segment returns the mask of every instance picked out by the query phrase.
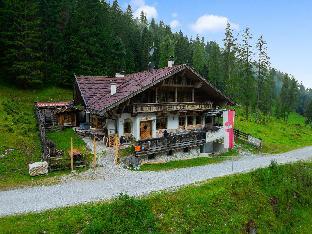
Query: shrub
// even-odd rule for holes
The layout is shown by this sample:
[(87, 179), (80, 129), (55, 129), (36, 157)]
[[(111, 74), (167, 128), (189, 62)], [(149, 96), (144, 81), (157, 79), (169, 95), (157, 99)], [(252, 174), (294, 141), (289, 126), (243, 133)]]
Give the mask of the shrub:
[(156, 230), (155, 223), (155, 219), (151, 209), (148, 205), (146, 201), (140, 199), (136, 199), (127, 195), (121, 194), (107, 209), (105, 206), (101, 207), (102, 211), (100, 216), (98, 215), (91, 222), (83, 231), (83, 233), (144, 233), (153, 232)]

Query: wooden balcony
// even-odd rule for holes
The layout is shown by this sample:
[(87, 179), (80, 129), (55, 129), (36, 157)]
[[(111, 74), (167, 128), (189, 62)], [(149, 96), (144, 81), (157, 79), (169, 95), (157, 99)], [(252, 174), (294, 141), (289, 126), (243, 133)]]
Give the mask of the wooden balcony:
[(182, 133), (169, 135), (167, 138), (161, 137), (163, 138), (156, 138), (145, 140), (141, 140), (137, 142), (136, 146), (139, 146), (140, 150), (135, 152), (137, 156), (142, 155), (146, 155), (153, 154), (161, 152), (165, 152), (169, 150), (173, 150), (180, 149), (197, 146), (203, 145), (206, 141), (206, 132), (202, 130), (198, 131), (193, 131)]
[(143, 113), (160, 112), (181, 111), (204, 111), (209, 110), (213, 108), (213, 106), (212, 102), (200, 103), (195, 103), (191, 102), (185, 103), (179, 103), (173, 102), (171, 103), (142, 103), (144, 104), (139, 103), (133, 104), (133, 113)]

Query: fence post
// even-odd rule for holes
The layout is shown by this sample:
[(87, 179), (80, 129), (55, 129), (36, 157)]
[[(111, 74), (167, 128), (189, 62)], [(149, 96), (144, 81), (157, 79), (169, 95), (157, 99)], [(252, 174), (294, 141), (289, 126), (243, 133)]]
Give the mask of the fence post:
[(71, 136), (71, 148), (70, 152), (71, 162), (71, 170), (73, 173), (74, 169), (73, 156), (73, 140)]
[(120, 146), (119, 138), (117, 134), (115, 134), (114, 139), (115, 156), (115, 160), (114, 160), (116, 165), (120, 163), (119, 152), (119, 144)]
[(94, 153), (93, 162), (93, 167), (95, 170), (96, 166), (96, 158), (97, 160), (96, 151), (96, 142), (95, 137), (94, 135), (93, 142), (93, 155)]

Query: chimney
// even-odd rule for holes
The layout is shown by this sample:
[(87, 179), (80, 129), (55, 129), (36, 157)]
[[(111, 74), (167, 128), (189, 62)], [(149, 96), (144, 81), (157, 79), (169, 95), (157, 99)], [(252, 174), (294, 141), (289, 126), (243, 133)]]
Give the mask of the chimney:
[(116, 73), (115, 76), (116, 78), (120, 78), (125, 76), (123, 72), (121, 73)]
[(174, 63), (174, 57), (172, 56), (170, 56), (168, 63), (168, 67), (173, 67)]
[(111, 95), (114, 95), (117, 91), (117, 87), (116, 83), (112, 83), (110, 84), (111, 90)]

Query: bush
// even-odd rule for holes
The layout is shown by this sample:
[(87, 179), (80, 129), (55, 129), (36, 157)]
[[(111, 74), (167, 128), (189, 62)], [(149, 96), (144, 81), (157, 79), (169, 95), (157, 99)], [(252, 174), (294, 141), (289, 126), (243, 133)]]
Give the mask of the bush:
[(127, 195), (121, 194), (120, 195), (109, 207), (102, 206), (100, 211), (97, 208), (96, 213), (100, 212), (101, 215), (96, 215), (96, 218), (92, 220), (90, 224), (85, 227), (82, 233), (144, 233), (155, 232), (156, 229), (155, 224), (155, 219), (151, 209), (148, 205), (146, 201), (142, 200), (136, 199)]

